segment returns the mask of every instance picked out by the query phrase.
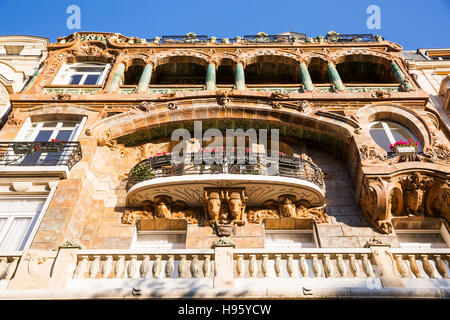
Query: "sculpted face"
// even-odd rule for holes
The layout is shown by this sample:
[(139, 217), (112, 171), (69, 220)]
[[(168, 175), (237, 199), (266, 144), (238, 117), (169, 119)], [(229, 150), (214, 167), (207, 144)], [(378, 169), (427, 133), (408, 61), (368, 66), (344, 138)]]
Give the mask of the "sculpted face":
[(295, 216), (295, 212), (296, 210), (295, 205), (289, 197), (285, 197), (284, 199), (281, 199), (280, 204), (280, 211), (281, 215), (287, 217), (291, 217)]
[(233, 193), (228, 201), (229, 209), (230, 213), (234, 220), (240, 218), (242, 206), (242, 201), (239, 193)]
[(168, 218), (170, 215), (170, 210), (165, 200), (161, 198), (157, 198), (155, 202), (156, 202), (155, 211), (156, 216), (160, 218)]
[(210, 217), (210, 218), (214, 219), (219, 216), (221, 205), (221, 201), (218, 193), (216, 192), (214, 192), (209, 195), (208, 204), (208, 213)]

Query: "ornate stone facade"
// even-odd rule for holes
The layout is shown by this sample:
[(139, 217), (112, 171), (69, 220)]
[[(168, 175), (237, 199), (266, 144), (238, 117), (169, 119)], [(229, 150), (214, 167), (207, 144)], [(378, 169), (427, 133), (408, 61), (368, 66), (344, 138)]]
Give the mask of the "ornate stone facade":
[[(265, 285), (267, 278), (317, 277), (336, 285), (332, 278), (351, 278), (355, 285), (366, 288), (366, 279), (376, 279), (381, 287), (405, 287), (422, 266), (429, 278), (437, 277), (448, 287), (448, 248), (410, 254), (403, 252), (401, 232), (431, 232), (443, 237), (444, 241), (432, 245), (449, 246), (445, 239), (450, 221), (449, 165), (450, 159), (449, 133), (426, 93), (409, 73), (399, 45), (374, 36), (329, 34), (325, 37), (309, 38), (299, 35), (259, 35), (233, 39), (219, 39), (193, 35), (147, 39), (131, 38), (119, 34), (79, 32), (48, 45), (49, 53), (42, 69), (25, 91), (10, 95), (13, 111), (0, 134), (0, 139), (13, 144), (0, 148), (4, 169), (0, 174), (0, 192), (5, 196), (20, 197), (39, 194), (47, 198), (23, 255), (0, 256), (0, 272), (4, 267), (8, 288), (26, 289), (30, 280), (40, 278), (32, 288), (63, 288), (74, 279), (110, 279), (134, 281), (138, 278), (178, 277), (193, 283), (199, 277), (214, 278), (214, 287), (240, 285), (239, 278), (247, 278)], [(215, 129), (224, 134), (227, 129), (278, 129), (280, 137), (276, 174), (269, 174), (269, 162), (212, 165), (202, 162), (175, 163), (170, 159), (178, 143), (171, 140), (172, 131), (182, 128), (193, 134), (195, 121), (201, 121), (203, 131)], [(59, 128), (74, 124), (74, 138), (82, 150), (77, 157), (64, 153), (71, 165), (40, 165), (46, 158), (38, 158), (28, 166), (21, 164), (30, 159), (14, 142), (46, 123), (58, 123)], [(373, 127), (383, 123), (385, 131), (388, 121), (401, 126), (421, 144), (407, 155), (391, 150), (373, 134)], [(71, 84), (61, 81), (61, 70), (86, 76), (76, 68), (83, 65), (98, 68), (97, 84)], [(190, 136), (189, 153), (201, 152), (209, 146)], [(248, 136), (246, 148), (268, 155), (271, 148), (260, 143), (250, 145)], [(59, 246), (68, 240), (75, 241), (82, 248)], [(352, 67), (360, 70), (361, 78), (353, 78)], [(9, 161), (12, 149), (21, 160)], [(133, 287), (133, 294), (142, 294), (142, 290)]]

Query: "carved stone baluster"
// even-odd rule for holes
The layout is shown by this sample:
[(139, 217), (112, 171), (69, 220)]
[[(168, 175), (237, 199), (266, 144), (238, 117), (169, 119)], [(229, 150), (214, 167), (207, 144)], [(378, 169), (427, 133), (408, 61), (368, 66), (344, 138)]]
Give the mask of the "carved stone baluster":
[(282, 271), (281, 260), (281, 256), (282, 255), (279, 254), (275, 255), (275, 262), (274, 266), (275, 272), (277, 276), (278, 277), (282, 277)]
[(153, 277), (155, 278), (159, 278), (161, 273), (162, 267), (162, 256), (160, 255), (155, 255), (155, 259), (156, 258), (152, 268)]
[(324, 267), (326, 274), (327, 277), (333, 277), (334, 275), (334, 269), (330, 259), (330, 255), (328, 254), (324, 254)]
[(88, 256), (82, 256), (80, 261), (79, 262), (75, 272), (75, 279), (83, 279), (88, 266)]
[(295, 272), (293, 258), (293, 254), (288, 254), (287, 257), (287, 270), (290, 277), (295, 277)]
[(178, 267), (179, 277), (182, 278), (187, 278), (187, 272), (188, 274), (187, 266), (186, 255), (180, 255), (180, 259)]
[(252, 254), (248, 257), (250, 257), (249, 266), (249, 273), (251, 277), (256, 277), (257, 275), (257, 264), (256, 255), (254, 254)]
[(342, 254), (338, 254), (336, 255), (337, 261), (337, 266), (339, 274), (343, 277), (345, 277), (346, 273), (347, 273), (347, 269), (345, 263), (343, 259), (343, 255)]
[(408, 255), (408, 259), (410, 263), (410, 268), (413, 273), (416, 277), (417, 278), (421, 278), (421, 272), (418, 264), (415, 258), (415, 255)]
[(169, 255), (168, 258), (165, 268), (165, 274), (167, 278), (172, 278), (175, 270), (175, 260), (174, 255)]
[(209, 277), (211, 273), (211, 264), (210, 255), (204, 255), (204, 259), (203, 268), (204, 277)]
[(448, 277), (448, 273), (447, 268), (444, 262), (441, 258), (440, 255), (435, 255), (435, 261), (436, 267), (440, 275), (445, 279), (449, 278)]
[(237, 277), (243, 277), (245, 272), (244, 267), (244, 260), (243, 255), (237, 255), (236, 269), (237, 273)]
[(367, 276), (371, 278), (374, 277), (375, 277), (375, 273), (373, 269), (372, 265), (369, 259), (367, 254), (361, 254), (362, 262), (364, 270)]
[(140, 274), (141, 278), (147, 278), (150, 271), (150, 256), (148, 255), (144, 255), (143, 258), (144, 258), (141, 264), (140, 269)]
[(18, 257), (14, 257), (11, 259), (13, 259), (10, 263), (6, 271), (5, 280), (11, 280), (14, 275), (20, 258)]
[(95, 278), (97, 275), (100, 269), (100, 256), (94, 256), (94, 260), (91, 263), (89, 275), (90, 278)]
[(103, 266), (102, 271), (102, 277), (104, 278), (108, 278), (112, 271), (113, 262), (113, 258), (111, 255), (107, 255), (109, 256), (106, 256), (106, 260)]
[(197, 278), (203, 277), (202, 276), (201, 268), (200, 266), (200, 262), (198, 258), (198, 255), (192, 255), (191, 266), (190, 265), (191, 273), (192, 277)]
[(115, 277), (117, 278), (121, 278), (124, 276), (125, 266), (125, 256), (121, 255), (119, 256), (118, 257), (118, 261), (116, 262), (115, 271)]
[(426, 255), (422, 255), (421, 257), (423, 268), (427, 275), (431, 278), (436, 278), (436, 276), (434, 270), (434, 269), (431, 263), (428, 259), (428, 256)]
[(397, 269), (402, 277), (405, 278), (407, 277), (407, 270), (402, 258), (402, 255), (396, 255), (395, 258)]
[(318, 255), (317, 254), (313, 254), (311, 255), (312, 259), (312, 268), (314, 273), (316, 277), (322, 277), (322, 268), (318, 259)]
[(352, 273), (355, 277), (357, 277), (359, 273), (359, 269), (355, 256), (355, 254), (349, 254), (349, 261), (350, 269)]
[(0, 280), (1, 278), (1, 277), (6, 267), (7, 263), (7, 257), (0, 257)]
[(137, 260), (137, 256), (135, 255), (130, 256), (131, 259), (128, 264), (127, 270), (128, 278), (132, 278), (135, 276), (137, 269), (137, 264), (138, 266)]
[(304, 254), (300, 254), (299, 257), (299, 263), (300, 271), (303, 277), (308, 277), (309, 271), (308, 262), (307, 264), (306, 258)]
[(262, 263), (262, 272), (264, 277), (268, 277), (268, 256), (267, 254), (263, 254), (262, 257), (263, 258)]

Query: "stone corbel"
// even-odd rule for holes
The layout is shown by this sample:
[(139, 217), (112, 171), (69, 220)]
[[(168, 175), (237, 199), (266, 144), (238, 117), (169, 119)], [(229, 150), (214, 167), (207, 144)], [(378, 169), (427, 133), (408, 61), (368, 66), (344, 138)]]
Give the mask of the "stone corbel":
[(390, 219), (391, 219), (391, 215), (389, 211), (387, 190), (389, 189), (389, 183), (381, 179), (382, 178), (370, 179), (370, 180), (366, 178), (362, 185), (360, 197), (360, 205), (363, 213), (371, 224), (379, 231), (386, 234), (389, 234), (393, 232), (393, 228)]

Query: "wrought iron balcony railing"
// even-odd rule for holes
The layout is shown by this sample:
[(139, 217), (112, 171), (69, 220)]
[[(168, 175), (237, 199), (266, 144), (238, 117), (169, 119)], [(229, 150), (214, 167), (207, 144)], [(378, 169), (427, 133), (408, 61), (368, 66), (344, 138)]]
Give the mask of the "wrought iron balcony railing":
[(261, 35), (257, 34), (259, 35), (245, 35), (244, 38), (244, 43), (248, 44), (255, 43), (292, 43), (296, 41), (303, 42), (307, 39), (305, 34), (300, 34), (295, 36), (289, 35)]
[(71, 142), (53, 141), (51, 142), (0, 142), (0, 166), (67, 166), (69, 170), (82, 158), (82, 150), (79, 142)]
[(170, 44), (171, 43), (177, 43), (197, 44), (202, 44), (207, 43), (208, 37), (209, 36), (203, 35), (186, 35), (182, 36), (162, 36), (160, 43)]
[(179, 164), (175, 164), (170, 154), (159, 155), (142, 161), (131, 169), (128, 179), (127, 189), (140, 182), (156, 178), (189, 175), (216, 174), (243, 174), (256, 175), (277, 176), (301, 179), (310, 182), (314, 184), (323, 190), (325, 186), (321, 169), (310, 160), (297, 157), (293, 157), (280, 154), (277, 160), (269, 158), (266, 154), (254, 153), (250, 151), (240, 152), (235, 150), (230, 155), (225, 151), (220, 153), (208, 152), (212, 159), (220, 159), (211, 165), (211, 161), (206, 162), (203, 157), (206, 152), (191, 153), (187, 154), (183, 163)]
[(326, 39), (331, 42), (376, 42), (377, 40), (376, 36), (375, 36), (371, 34), (334, 34), (332, 35), (327, 35)]

